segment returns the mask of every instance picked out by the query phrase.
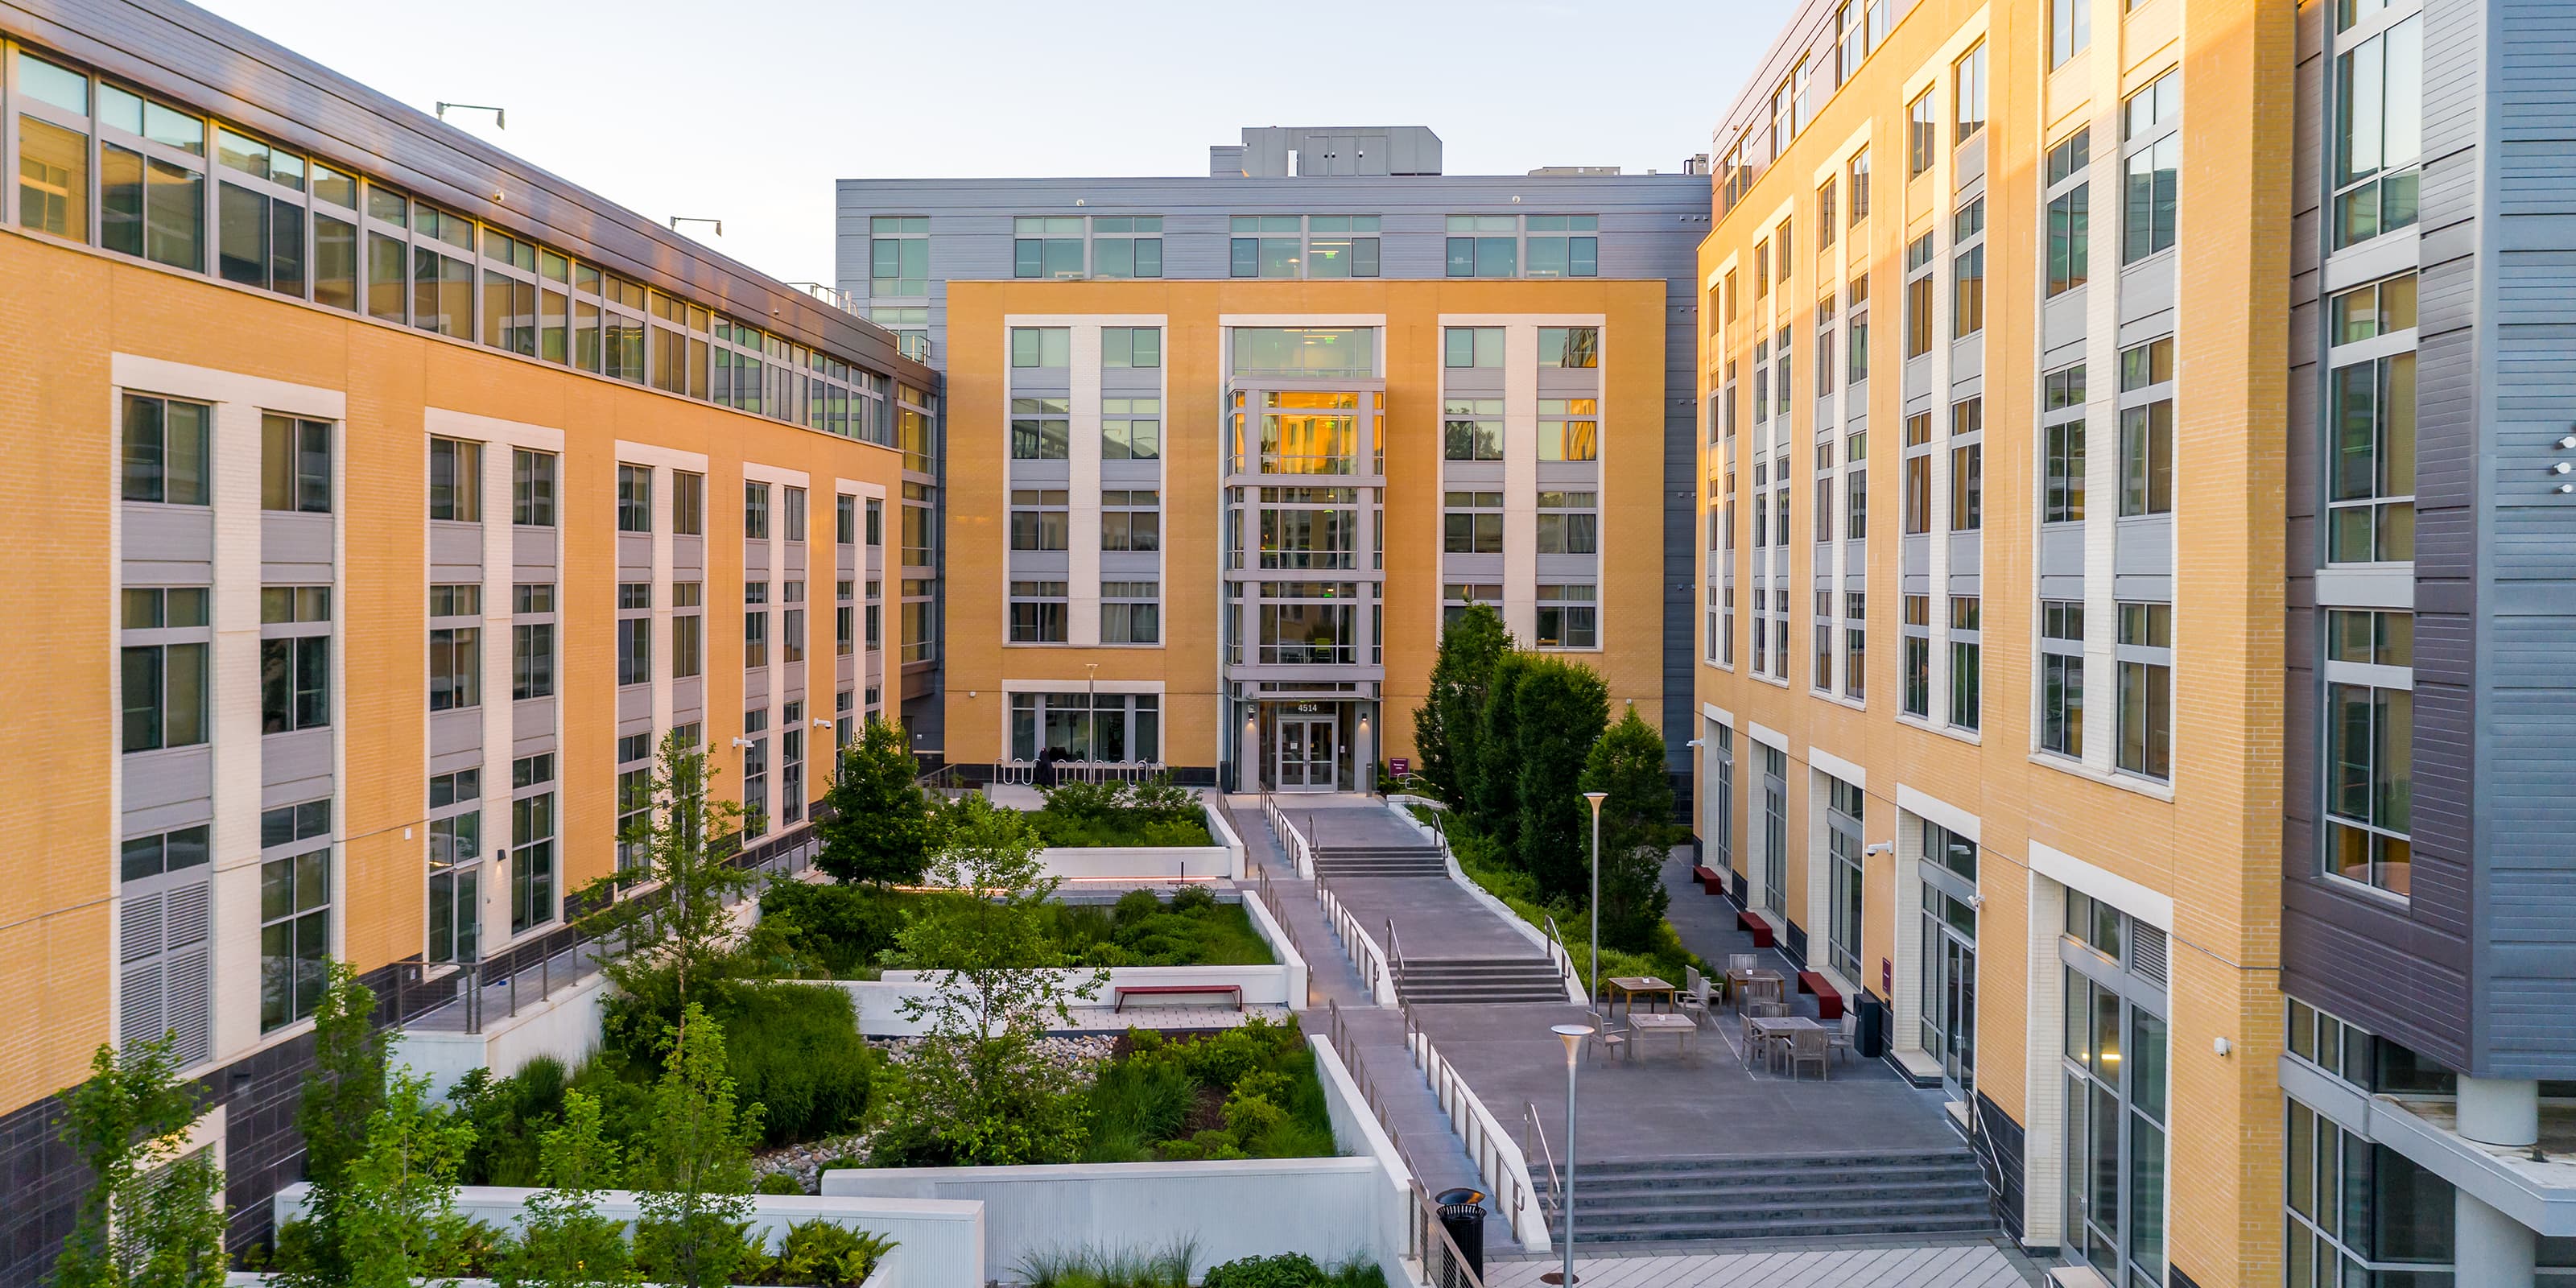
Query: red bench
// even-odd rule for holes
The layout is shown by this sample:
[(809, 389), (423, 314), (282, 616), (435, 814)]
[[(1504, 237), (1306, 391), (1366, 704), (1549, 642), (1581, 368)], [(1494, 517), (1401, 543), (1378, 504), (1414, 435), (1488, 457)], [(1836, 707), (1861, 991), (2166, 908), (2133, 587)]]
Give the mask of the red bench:
[(1755, 948), (1766, 948), (1774, 945), (1773, 930), (1761, 916), (1749, 910), (1738, 912), (1737, 921), (1739, 928), (1750, 933)]
[(1824, 1020), (1837, 1020), (1843, 1016), (1844, 998), (1823, 974), (1815, 971), (1801, 971), (1798, 976), (1800, 992), (1813, 993), (1818, 998), (1818, 1017)]
[(1724, 875), (1706, 866), (1694, 866), (1692, 876), (1701, 884), (1704, 894), (1713, 896), (1723, 894), (1726, 879)]
[(1180, 995), (1198, 994), (1229, 994), (1237, 1011), (1243, 1010), (1242, 990), (1239, 985), (1217, 984), (1194, 985), (1113, 986), (1113, 1014), (1120, 1012), (1126, 1000), (1132, 996)]

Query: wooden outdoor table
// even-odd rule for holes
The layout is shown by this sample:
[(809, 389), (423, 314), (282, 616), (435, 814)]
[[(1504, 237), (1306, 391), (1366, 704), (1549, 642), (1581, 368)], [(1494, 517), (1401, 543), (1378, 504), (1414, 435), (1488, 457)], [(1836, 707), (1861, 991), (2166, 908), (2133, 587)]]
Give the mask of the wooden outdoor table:
[(1612, 993), (1611, 1015), (1616, 1016), (1618, 995), (1626, 994), (1629, 1011), (1633, 1017), (1637, 994), (1661, 993), (1669, 1006), (1677, 989), (1674, 985), (1657, 977), (1611, 977), (1606, 981)]
[(1629, 1022), (1640, 1038), (1651, 1034), (1670, 1033), (1676, 1037), (1679, 1051), (1686, 1054), (1689, 1041), (1697, 1032), (1698, 1024), (1692, 1017), (1678, 1013), (1661, 1012), (1639, 1015), (1631, 1014)]
[[(1773, 1038), (1804, 1029), (1822, 1029), (1822, 1025), (1811, 1019), (1801, 1016), (1781, 1016), (1777, 1017), (1751, 1017), (1746, 1022), (1755, 1034), (1755, 1047), (1767, 1045)], [(1766, 1055), (1766, 1068), (1770, 1066)]]
[(1729, 970), (1728, 978), (1736, 995), (1740, 1009), (1742, 1000), (1749, 997), (1774, 1001), (1784, 1000), (1786, 977), (1779, 971), (1766, 968)]

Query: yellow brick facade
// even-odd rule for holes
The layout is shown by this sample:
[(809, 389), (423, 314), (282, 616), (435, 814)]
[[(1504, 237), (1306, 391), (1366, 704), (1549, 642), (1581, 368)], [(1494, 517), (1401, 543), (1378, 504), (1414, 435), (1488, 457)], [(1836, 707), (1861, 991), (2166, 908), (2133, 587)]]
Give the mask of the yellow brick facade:
[[(1730, 549), (1700, 551), (1704, 587), (1734, 561), (1734, 665), (1719, 666), (1703, 633), (1698, 698), (1731, 719), (1735, 790), (1725, 847), (1745, 877), (1762, 861), (1758, 737), (1789, 755), (1787, 911), (1821, 959), (1826, 927), (1808, 924), (1808, 886), (1827, 870), (1806, 782), (1817, 752), (1866, 771), (1866, 836), (1873, 848), (1919, 820), (1899, 799), (1918, 792), (1977, 824), (1975, 1091), (2023, 1133), (2024, 1241), (2055, 1247), (2060, 1223), (2058, 924), (2065, 855), (2101, 888), (2136, 894), (2135, 912), (2170, 907), (2167, 1262), (2202, 1288), (2278, 1282), (2281, 1229), (2278, 954), (2283, 670), (2284, 451), (2293, 106), (2292, 8), (2240, 0), (2150, 0), (2090, 5), (2090, 46), (2051, 70), (2049, 7), (1924, 0), (1904, 13), (1839, 89), (1820, 72), (1812, 120), (1747, 182), (1719, 173), (1720, 201), (1700, 266), (1709, 302), (1699, 361), (1704, 397), (1720, 399), (1731, 361), (1749, 398), (1754, 345), (1785, 326), (1797, 360), (1785, 464), (1791, 472), (1789, 663), (1784, 684), (1750, 670), (1754, 417), (1742, 410), (1732, 446), (1706, 446), (1701, 494), (1718, 508), (1733, 475), (1737, 532)], [(2176, 68), (2184, 85), (2173, 333), (2175, 340), (2172, 771), (2168, 782), (2083, 771), (2039, 750), (2038, 707), (2042, 369), (2048, 148), (2090, 124), (2093, 335), (2102, 333), (2120, 262), (2122, 101)], [(1937, 691), (1928, 721), (1900, 716), (1901, 511), (1908, 412), (1933, 411), (1936, 457), (1954, 388), (1948, 378), (1905, 379), (1907, 246), (1932, 234), (1936, 311), (1931, 366), (1949, 368), (1952, 218), (1962, 199), (1953, 117), (1956, 61), (1982, 46), (1988, 89), (1982, 147), (1985, 309), (1982, 344), (1982, 716), (1973, 732), (1943, 727)], [(1846, 703), (1810, 691), (1811, 529), (1816, 304), (1865, 272), (1870, 284), (1866, 700)], [(1898, 883), (1902, 851), (1865, 857), (1859, 986), (1886, 1002), (1914, 987), (1898, 920), (1921, 917), (1914, 882)], [(1909, 178), (1909, 105), (1928, 90), (1935, 105), (1931, 165)], [(1798, 242), (1765, 299), (1755, 293), (1756, 256), (1787, 220)], [(1849, 159), (1866, 148), (1873, 168), (1869, 217), (1851, 221)], [(1836, 184), (1838, 245), (1817, 255), (1818, 186)], [(2092, 402), (2116, 388), (2108, 341), (2090, 342)], [(2116, 452), (2116, 413), (2089, 416), (2089, 452)], [(2086, 705), (2115, 702), (2112, 676), (2098, 663), (2086, 673)], [(1746, 154), (1770, 154), (1768, 112), (1754, 109)], [(1928, 585), (1938, 651), (1944, 586)], [(1703, 803), (1716, 782), (1705, 750), (1698, 771)], [(2097, 486), (2091, 507), (2117, 504)]]

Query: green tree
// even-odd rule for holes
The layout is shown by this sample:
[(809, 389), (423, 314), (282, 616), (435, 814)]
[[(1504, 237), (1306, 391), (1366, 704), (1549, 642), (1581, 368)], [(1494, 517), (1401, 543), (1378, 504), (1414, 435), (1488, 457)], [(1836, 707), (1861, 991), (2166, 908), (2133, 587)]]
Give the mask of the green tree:
[(1469, 794), (1469, 817), (1472, 827), (1496, 840), (1498, 853), (1519, 860), (1519, 776), (1510, 766), (1519, 738), (1519, 691), (1535, 659), (1530, 655), (1514, 652), (1497, 658), (1489, 674), (1485, 698), (1478, 716), (1469, 776), (1462, 781)]
[[(598, 940), (604, 973), (648, 1015), (664, 1020), (685, 1023), (693, 984), (705, 989), (725, 977), (731, 964), (734, 927), (729, 906), (749, 895), (760, 877), (730, 861), (738, 846), (742, 806), (711, 794), (717, 771), (706, 752), (670, 733), (662, 740), (650, 783), (653, 804), (625, 839), (640, 844), (644, 861), (641, 869), (606, 875), (587, 884), (580, 897), (596, 909), (581, 919), (582, 930)], [(659, 886), (620, 899), (638, 880)]]
[(1057, 885), (1036, 858), (1041, 840), (1025, 816), (972, 795), (951, 804), (942, 819), (943, 846), (928, 871), (929, 884), (955, 892), (928, 900), (897, 937), (900, 962), (923, 971), (936, 992), (901, 1003), (906, 1018), (927, 1024), (921, 1046), (891, 1071), (883, 1119), (926, 1140), (929, 1153), (962, 1164), (1018, 1164), (1071, 1158), (1084, 1138), (1086, 1108), (1070, 1072), (1040, 1054), (1036, 1045), (1049, 1027), (1070, 1023), (1072, 1000), (1106, 984), (1107, 971), (1068, 971), (1048, 931), (1049, 904)]
[(1472, 604), (1442, 631), (1425, 698), (1414, 712), (1415, 751), (1419, 761), (1418, 772), (1438, 798), (1455, 806), (1465, 805), (1478, 774), (1475, 756), (1488, 684), (1496, 663), (1513, 650), (1513, 639), (1498, 613), (1490, 605)]
[(929, 800), (917, 781), (918, 770), (900, 725), (871, 718), (856, 741), (840, 753), (836, 776), (824, 800), (829, 812), (815, 827), (823, 846), (816, 865), (841, 882), (918, 883), (928, 863), (933, 844)]
[(1516, 748), (1518, 825), (1513, 839), (1524, 865), (1548, 896), (1588, 903), (1590, 882), (1589, 811), (1579, 792), (1587, 756), (1607, 724), (1607, 688), (1599, 676), (1587, 667), (1558, 658), (1526, 655), (1514, 696), (1514, 739), (1509, 743), (1489, 743), (1489, 749)]
[(304, 1077), (296, 1124), (305, 1145), (305, 1175), (311, 1186), (305, 1217), (294, 1238), (280, 1239), (282, 1277), (295, 1288), (336, 1288), (350, 1282), (351, 1270), (343, 1220), (350, 1169), (366, 1151), (371, 1122), (387, 1101), (387, 1036), (373, 1025), (374, 996), (345, 962), (331, 962), (325, 989), (315, 1011), (315, 1063)]
[(1667, 848), (1671, 844), (1674, 797), (1662, 737), (1631, 708), (1593, 744), (1581, 779), (1581, 790), (1606, 793), (1601, 815), (1601, 915), (1603, 943), (1634, 951), (1649, 947), (1670, 899), (1661, 879)]
[(454, 1209), (455, 1177), (473, 1138), (472, 1128), (445, 1106), (430, 1104), (427, 1078), (406, 1072), (394, 1076), (383, 1103), (371, 1119), (364, 1152), (347, 1166), (340, 1189), (339, 1233), (348, 1251), (349, 1288), (410, 1288), (416, 1279), (459, 1269), (452, 1254), (465, 1225)]
[(737, 1107), (735, 1082), (729, 1075), (722, 1028), (692, 1002), (672, 1030), (662, 1077), (654, 1092), (650, 1118), (654, 1128), (633, 1167), (642, 1212), (636, 1242), (639, 1259), (649, 1262), (657, 1280), (697, 1288), (729, 1284), (745, 1257), (743, 1230), (754, 1209), (751, 1151), (760, 1134), (761, 1106)]
[(542, 1134), (538, 1180), (543, 1187), (528, 1198), (519, 1236), (499, 1277), (504, 1288), (613, 1288), (640, 1283), (621, 1222), (598, 1215), (600, 1191), (619, 1184), (623, 1173), (618, 1147), (603, 1136), (599, 1101), (577, 1090), (565, 1093), (561, 1123)]
[(221, 1179), (205, 1157), (183, 1157), (186, 1130), (201, 1112), (194, 1088), (178, 1079), (170, 1036), (131, 1046), (121, 1056), (107, 1043), (94, 1051), (91, 1078), (69, 1093), (63, 1139), (79, 1154), (94, 1178), (80, 1205), (76, 1226), (57, 1260), (55, 1283), (61, 1288), (211, 1288), (225, 1280)]

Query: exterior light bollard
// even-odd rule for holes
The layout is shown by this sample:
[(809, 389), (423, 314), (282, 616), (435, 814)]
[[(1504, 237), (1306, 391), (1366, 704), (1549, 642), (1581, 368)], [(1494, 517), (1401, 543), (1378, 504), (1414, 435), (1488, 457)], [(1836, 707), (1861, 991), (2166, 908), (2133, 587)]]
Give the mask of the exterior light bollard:
[(1572, 1288), (1576, 1281), (1574, 1269), (1574, 1176), (1576, 1164), (1576, 1082), (1578, 1059), (1582, 1043), (1595, 1032), (1589, 1025), (1570, 1023), (1552, 1026), (1552, 1032), (1559, 1037), (1566, 1054), (1567, 1090), (1566, 1136), (1568, 1145), (1565, 1163), (1564, 1188), (1558, 1199), (1563, 1212), (1563, 1259), (1561, 1272), (1554, 1276), (1542, 1276), (1565, 1288)]

